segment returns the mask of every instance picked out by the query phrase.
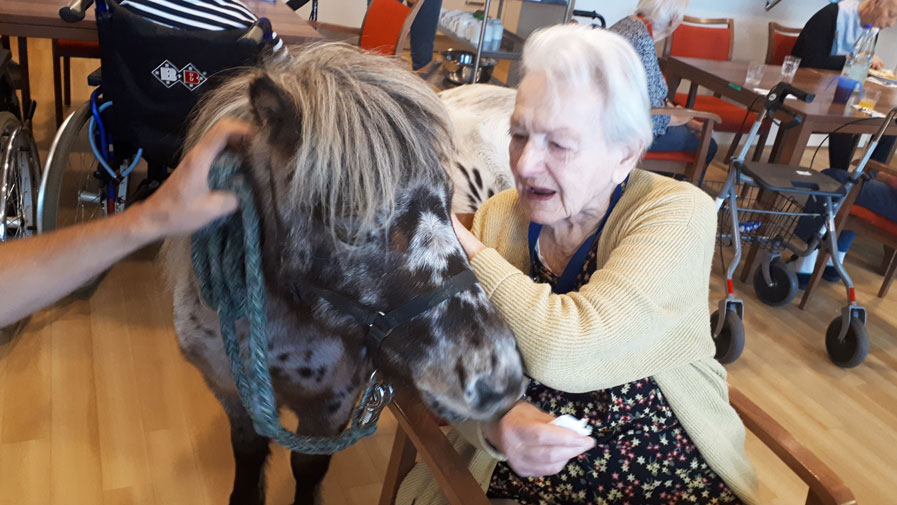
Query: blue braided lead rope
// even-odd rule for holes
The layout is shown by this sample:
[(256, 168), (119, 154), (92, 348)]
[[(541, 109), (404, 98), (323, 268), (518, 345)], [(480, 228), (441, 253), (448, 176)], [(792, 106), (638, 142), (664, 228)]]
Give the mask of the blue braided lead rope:
[[(225, 153), (216, 159), (210, 171), (209, 184), (213, 190), (229, 190), (235, 193), (239, 201), (239, 212), (219, 220), (192, 235), (192, 261), (204, 302), (218, 312), (222, 337), (240, 399), (252, 418), (254, 428), (258, 434), (271, 439), (293, 451), (306, 454), (332, 454), (347, 448), (363, 438), (373, 435), (377, 429), (375, 416), (365, 415), (365, 408), (378, 394), (373, 376), (362, 396), (360, 406), (353, 414), (351, 426), (336, 437), (300, 436), (284, 428), (280, 423), (268, 363), (268, 340), (265, 286), (261, 262), (259, 220), (250, 186), (240, 168), (240, 159), (235, 155)], [(241, 319), (249, 320), (250, 328), (246, 357), (242, 352), (235, 325)]]

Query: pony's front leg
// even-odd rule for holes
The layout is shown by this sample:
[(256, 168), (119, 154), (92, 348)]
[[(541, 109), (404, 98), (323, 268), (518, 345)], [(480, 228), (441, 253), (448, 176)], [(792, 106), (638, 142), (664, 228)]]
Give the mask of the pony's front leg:
[[(330, 396), (323, 402), (309, 405), (307, 402), (300, 410), (293, 409), (299, 415), (300, 421), (297, 433), (304, 435), (327, 436), (336, 436), (345, 428), (349, 420), (355, 396), (345, 393), (338, 393)], [(296, 485), (296, 491), (293, 505), (317, 505), (321, 504), (320, 487), (329, 467), (331, 456), (327, 455), (310, 455), (293, 452), (291, 456), (291, 465)]]
[(233, 489), (229, 501), (229, 505), (265, 505), (265, 481), (264, 468), (269, 452), (269, 439), (258, 435), (254, 430), (250, 416), (237, 397), (219, 398), (226, 411), (231, 427), (231, 439), (235, 462), (235, 473)]
[(292, 470), (296, 483), (296, 491), (293, 505), (318, 505), (320, 502), (320, 486), (327, 472), (332, 456), (328, 455), (308, 455), (295, 452), (291, 452), (291, 464)]

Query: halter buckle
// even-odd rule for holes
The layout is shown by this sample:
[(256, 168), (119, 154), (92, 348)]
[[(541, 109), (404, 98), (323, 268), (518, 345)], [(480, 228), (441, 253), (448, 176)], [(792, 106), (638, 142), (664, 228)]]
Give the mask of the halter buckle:
[(384, 312), (378, 311), (374, 319), (368, 326), (368, 346), (373, 353), (378, 350), (382, 341), (392, 333), (394, 329), (388, 321)]
[(391, 385), (380, 381), (378, 371), (374, 370), (369, 380), (370, 394), (366, 402), (363, 406), (363, 411), (360, 422), (362, 428), (371, 424), (376, 424), (383, 409), (392, 399), (394, 395), (394, 390)]

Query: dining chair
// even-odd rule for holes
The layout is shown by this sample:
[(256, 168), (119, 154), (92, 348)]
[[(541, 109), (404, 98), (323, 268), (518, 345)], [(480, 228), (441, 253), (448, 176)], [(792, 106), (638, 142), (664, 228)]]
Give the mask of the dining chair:
[[(667, 40), (663, 53), (664, 57), (677, 57), (696, 58), (723, 61), (731, 61), (734, 47), (734, 18), (700, 18), (685, 16), (682, 23)], [(670, 90), (673, 95), (672, 101), (678, 105), (701, 111), (711, 112), (719, 116), (722, 120), (716, 127), (716, 131), (730, 132), (735, 134), (723, 161), (725, 164), (733, 156), (743, 134), (756, 119), (757, 115), (740, 106), (713, 95), (696, 95), (697, 85), (692, 83), (689, 93), (675, 93), (675, 90)], [(754, 161), (759, 160), (768, 137), (770, 123), (765, 123), (760, 131), (757, 147), (754, 154)], [(694, 103), (689, 102), (689, 96), (694, 96)]]
[(802, 29), (798, 28), (787, 27), (774, 22), (769, 22), (768, 27), (768, 43), (765, 64), (780, 65), (784, 62), (785, 57), (791, 54), (793, 48)]
[[(441, 424), (412, 393), (400, 388), (389, 408), (397, 421), (396, 432), (378, 505), (393, 505), (403, 479), (414, 466), (417, 459), (425, 463), (451, 505), (490, 505), (490, 501), (444, 433)], [(741, 392), (729, 386), (729, 401), (748, 429), (792, 471), (808, 486), (806, 499), (799, 502), (805, 505), (857, 505), (853, 493), (833, 471), (775, 420)]]
[(61, 125), (64, 118), (64, 107), (71, 105), (71, 81), (70, 58), (87, 58), (100, 59), (100, 53), (99, 43), (95, 41), (81, 41), (58, 39), (52, 39), (52, 54), (54, 87), (55, 115), (57, 128)]
[[(886, 296), (897, 271), (897, 236), (897, 222), (876, 213), (855, 203), (858, 196), (866, 181), (865, 176), (854, 186), (845, 198), (835, 218), (836, 229), (840, 231), (847, 230), (853, 231), (859, 235), (877, 241), (885, 246), (885, 260), (884, 277), (877, 296), (881, 298)], [(818, 284), (830, 256), (830, 251), (824, 249), (818, 255), (814, 269), (799, 306), (804, 310)], [(897, 170), (874, 160), (868, 160), (867, 168), (892, 177), (897, 177)]]
[(722, 121), (718, 115), (708, 112), (679, 108), (655, 108), (651, 110), (651, 115), (666, 115), (685, 114), (698, 119), (703, 119), (703, 126), (697, 133), (700, 141), (698, 151), (681, 151), (665, 152), (653, 151), (645, 153), (639, 167), (646, 170), (674, 175), (681, 175), (690, 182), (700, 186), (708, 167), (706, 160), (714, 127)]
[(692, 57), (724, 61), (731, 61), (734, 45), (734, 18), (700, 18), (688, 16), (684, 16), (682, 23), (667, 40), (662, 54), (666, 57)]
[(425, 0), (420, 0), (413, 2), (406, 0), (373, 0), (370, 4), (360, 28), (310, 21), (311, 25), (328, 40), (337, 40), (357, 45), (363, 49), (369, 50), (392, 56), (399, 56), (405, 48), (411, 26)]

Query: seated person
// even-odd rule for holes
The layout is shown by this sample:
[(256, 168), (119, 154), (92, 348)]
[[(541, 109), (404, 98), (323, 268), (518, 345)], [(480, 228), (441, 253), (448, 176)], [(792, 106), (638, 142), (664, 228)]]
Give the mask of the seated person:
[[(713, 201), (695, 186), (636, 169), (639, 158), (652, 141), (647, 84), (643, 65), (627, 40), (611, 32), (574, 25), (560, 25), (534, 32), (523, 50), (523, 75), (511, 121), (510, 164), (516, 187), (492, 196), (477, 212), (470, 232), (455, 219), (456, 231), (481, 285), (513, 329), (530, 382), (521, 401), (499, 419), (483, 423), (463, 423), (449, 435), (490, 498), (525, 504), (558, 503), (656, 504), (691, 501), (722, 504), (756, 503), (756, 477), (744, 451), (745, 426), (727, 401), (726, 372), (713, 357), (715, 349), (708, 321), (709, 274), (714, 253), (717, 215)], [(399, 505), (447, 503), (424, 465), (417, 465), (403, 482), (396, 501)], [(550, 423), (565, 413), (585, 420), (592, 431), (589, 437)]]
[[(667, 106), (668, 87), (659, 67), (655, 43), (671, 35), (681, 23), (689, 0), (640, 0), (635, 13), (622, 19), (612, 26), (609, 30), (624, 37), (632, 44), (640, 58), (646, 73), (651, 108), (662, 108)], [(700, 140), (696, 133), (702, 127), (702, 123), (685, 115), (677, 115), (673, 117), (665, 115), (652, 115), (654, 141), (647, 150), (659, 152), (696, 151), (700, 148)], [(716, 141), (712, 139), (707, 157), (708, 164), (712, 161), (718, 148)]]
[[(867, 181), (864, 185), (854, 203), (892, 221), (897, 222), (897, 179), (886, 174), (879, 174), (878, 179)], [(807, 242), (819, 231), (824, 224), (824, 217), (801, 217), (795, 229), (795, 233), (797, 237)], [(808, 283), (816, 262), (818, 251), (814, 251), (800, 260), (798, 267), (798, 282), (802, 290)], [(856, 235), (854, 231), (846, 230), (840, 232), (837, 242), (839, 258), (842, 262)], [(846, 170), (831, 168), (821, 171), (842, 183), (846, 182), (850, 173)], [(830, 261), (823, 271), (823, 278), (830, 282), (840, 282), (840, 275)], [(811, 198), (804, 209), (809, 212), (823, 212), (823, 201)]]
[(410, 51), (412, 62), (412, 70), (417, 71), (422, 69), (428, 65), (432, 60), (435, 39), (438, 26), (439, 17), (442, 5), (442, 0), (417, 0), (424, 1), (415, 18), (410, 29)]
[[(868, 25), (879, 29), (893, 26), (897, 20), (897, 0), (844, 0), (837, 3), (832, 3), (824, 7), (811, 17), (801, 32), (792, 51), (792, 55), (801, 58), (801, 67), (842, 71), (847, 57), (862, 33), (863, 27)], [(857, 136), (852, 134), (833, 133), (829, 138), (829, 167), (848, 169), (857, 140)], [(871, 158), (884, 163), (897, 137), (890, 136), (884, 138)], [(870, 68), (879, 69), (883, 67), (883, 61), (874, 55)]]
[[(238, 0), (123, 0), (119, 4), (132, 12), (161, 25), (173, 28), (192, 30), (208, 30), (213, 31), (233, 29), (249, 28), (258, 18), (252, 11)], [(285, 46), (274, 31), (273, 36), (274, 40), (273, 51), (278, 54)]]
[[(879, 29), (893, 26), (897, 20), (897, 0), (845, 0), (825, 6), (812, 17), (801, 32), (792, 51), (793, 55), (801, 58), (801, 66), (805, 67), (841, 71), (845, 64), (847, 56), (862, 33), (863, 27), (868, 25)], [(897, 222), (897, 210), (895, 206), (897, 191), (891, 186), (879, 181), (870, 181), (858, 197), (857, 204)], [(831, 169), (822, 171), (842, 182), (846, 181), (847, 173), (859, 135), (834, 133), (829, 136), (829, 162)], [(815, 264), (817, 254), (813, 253), (800, 260), (797, 267), (799, 286), (805, 287)], [(884, 136), (871, 158), (885, 164), (897, 137)], [(802, 218), (797, 230), (798, 237), (807, 240), (812, 237), (822, 224), (821, 220)], [(842, 260), (855, 235), (851, 232), (844, 232), (839, 236), (838, 245)], [(823, 277), (830, 282), (840, 281), (840, 276), (832, 265), (825, 269)], [(878, 69), (883, 67), (883, 61), (875, 55), (870, 68)], [(821, 207), (811, 202), (809, 207), (818, 211)]]

